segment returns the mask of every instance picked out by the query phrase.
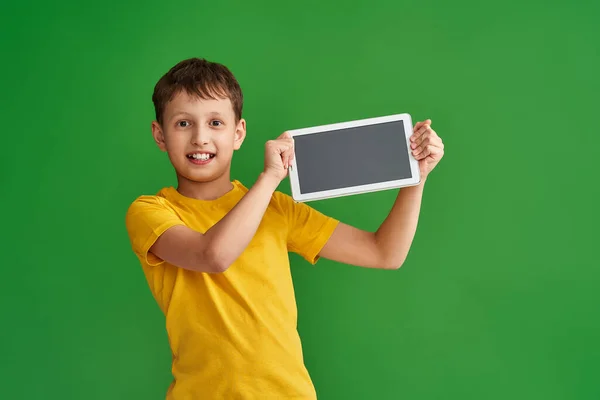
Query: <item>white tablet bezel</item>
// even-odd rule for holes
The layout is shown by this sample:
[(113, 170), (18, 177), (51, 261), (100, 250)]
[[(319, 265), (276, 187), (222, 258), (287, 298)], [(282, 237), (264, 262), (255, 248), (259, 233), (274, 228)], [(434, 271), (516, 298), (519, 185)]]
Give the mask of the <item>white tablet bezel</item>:
[(338, 197), (412, 186), (418, 185), (421, 182), (418, 162), (413, 156), (410, 145), (410, 137), (413, 132), (412, 117), (407, 113), (344, 122), (291, 130), (286, 131), (293, 137), (302, 135), (306, 135), (356, 127), (399, 121), (403, 121), (411, 174), (411, 178), (383, 182), (342, 188), (302, 194), (300, 191), (298, 175), (298, 167), (296, 157), (292, 162), (289, 172), (289, 178), (291, 186), (292, 198), (297, 202), (302, 202), (320, 200)]

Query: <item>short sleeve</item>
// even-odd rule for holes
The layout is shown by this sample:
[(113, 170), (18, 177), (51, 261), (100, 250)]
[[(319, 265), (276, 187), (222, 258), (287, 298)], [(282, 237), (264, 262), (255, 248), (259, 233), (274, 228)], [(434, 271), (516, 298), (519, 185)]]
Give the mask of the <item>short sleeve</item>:
[(339, 222), (335, 219), (326, 215), (304, 203), (297, 203), (288, 195), (276, 191), (278, 201), (283, 213), (287, 216), (288, 230), (288, 249), (292, 252), (297, 253), (313, 265), (320, 259), (319, 254), (333, 233)]
[(163, 261), (148, 251), (159, 237), (168, 229), (177, 225), (184, 225), (184, 223), (172, 209), (166, 205), (164, 199), (157, 196), (141, 196), (134, 201), (130, 206), (126, 214), (126, 227), (134, 253), (144, 262), (152, 266), (160, 265)]

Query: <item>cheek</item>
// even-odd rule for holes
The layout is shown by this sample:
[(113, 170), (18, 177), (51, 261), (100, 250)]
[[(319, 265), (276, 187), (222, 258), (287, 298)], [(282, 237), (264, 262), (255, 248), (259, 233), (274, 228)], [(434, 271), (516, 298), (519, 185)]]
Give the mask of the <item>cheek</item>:
[(176, 132), (172, 132), (165, 136), (165, 142), (166, 146), (170, 149), (179, 149), (185, 147), (185, 140), (184, 135), (178, 134)]
[(239, 145), (235, 142), (235, 138), (230, 135), (226, 135), (228, 136), (222, 136), (215, 140), (215, 144), (220, 152), (227, 153), (232, 152)]

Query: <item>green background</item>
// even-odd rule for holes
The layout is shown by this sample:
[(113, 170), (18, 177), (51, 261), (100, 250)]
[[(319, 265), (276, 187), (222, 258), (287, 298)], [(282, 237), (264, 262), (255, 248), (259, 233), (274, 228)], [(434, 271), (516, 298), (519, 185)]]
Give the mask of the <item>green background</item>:
[[(292, 255), (306, 362), (321, 399), (600, 399), (600, 300), (597, 250), (600, 200), (597, 159), (600, 142), (597, 122), (600, 87), (600, 11), (597, 1), (482, 1), (271, 2), (54, 2), (3, 1), (0, 10), (2, 152), (0, 172), (3, 216), (0, 357), (1, 398), (11, 399), (162, 399), (170, 380), (170, 355), (162, 316), (152, 298), (125, 231), (124, 214), (131, 200), (175, 182), (167, 157), (157, 149), (150, 135), (152, 85), (177, 61), (197, 56), (224, 63), (235, 73), (244, 89), (248, 139), (234, 160), (233, 177), (251, 186), (262, 168), (264, 142), (288, 129), (408, 111), (416, 121), (430, 118), (446, 145), (446, 155), (427, 183), (419, 228), (407, 263), (397, 272), (369, 270), (323, 261), (315, 267)], [(391, 191), (311, 203), (319, 210), (364, 229), (376, 229), (389, 210), (397, 192)], [(279, 189), (289, 194), (289, 183), (284, 181)]]

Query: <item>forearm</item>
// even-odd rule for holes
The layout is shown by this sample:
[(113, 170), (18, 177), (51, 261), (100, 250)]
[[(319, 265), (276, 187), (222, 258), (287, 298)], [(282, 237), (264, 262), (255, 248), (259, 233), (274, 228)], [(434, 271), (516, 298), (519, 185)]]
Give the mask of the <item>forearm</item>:
[(388, 265), (397, 268), (403, 264), (407, 256), (416, 232), (420, 211), (425, 182), (423, 180), (418, 186), (414, 186), (401, 189), (389, 214), (376, 232), (375, 235), (377, 246), (384, 265)]
[(249, 191), (228, 214), (205, 233), (207, 253), (206, 257), (211, 260), (223, 270), (228, 268), (242, 253), (254, 236), (259, 226), (273, 194), (280, 182), (263, 173)]

